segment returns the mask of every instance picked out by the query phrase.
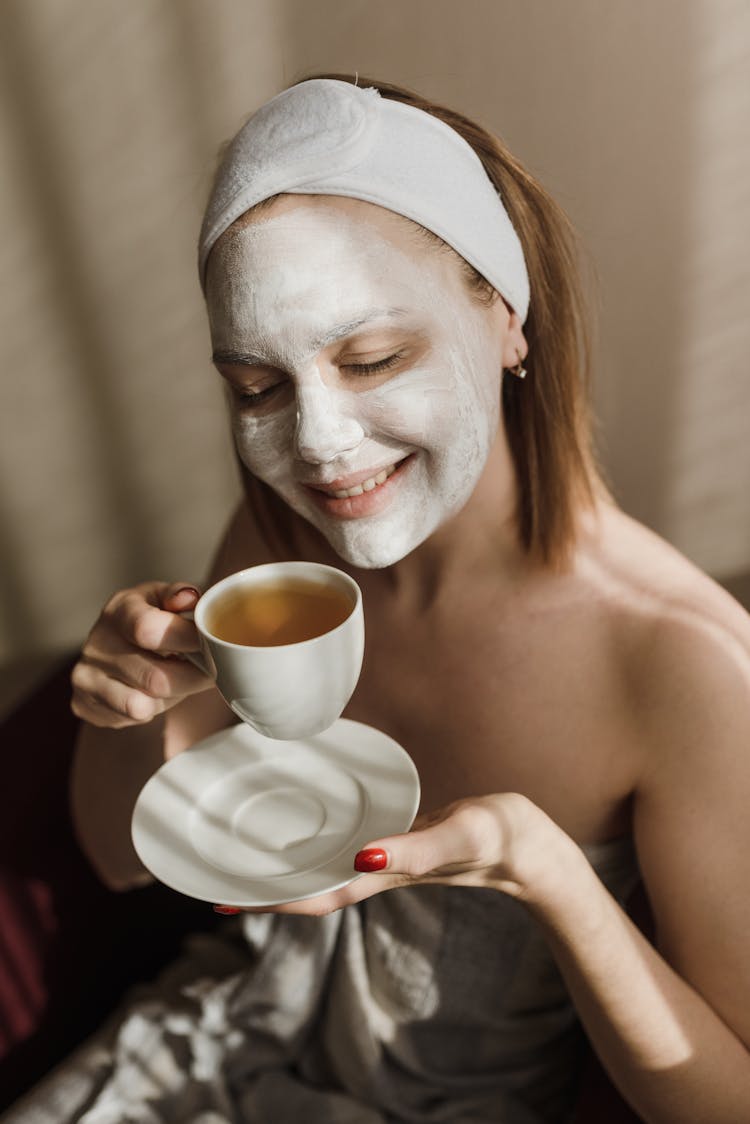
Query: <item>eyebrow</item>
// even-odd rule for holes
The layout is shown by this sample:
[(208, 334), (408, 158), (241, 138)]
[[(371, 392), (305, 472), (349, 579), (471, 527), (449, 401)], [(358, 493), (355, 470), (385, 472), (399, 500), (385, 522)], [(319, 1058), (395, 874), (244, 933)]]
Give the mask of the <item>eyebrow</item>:
[[(317, 352), (337, 341), (348, 336), (370, 322), (382, 319), (395, 319), (406, 315), (407, 310), (398, 307), (369, 309), (354, 319), (337, 325), (311, 341), (311, 350)], [(268, 355), (261, 355), (250, 352), (214, 351), (212, 357), (214, 363), (231, 363), (255, 366), (261, 366), (268, 363)]]

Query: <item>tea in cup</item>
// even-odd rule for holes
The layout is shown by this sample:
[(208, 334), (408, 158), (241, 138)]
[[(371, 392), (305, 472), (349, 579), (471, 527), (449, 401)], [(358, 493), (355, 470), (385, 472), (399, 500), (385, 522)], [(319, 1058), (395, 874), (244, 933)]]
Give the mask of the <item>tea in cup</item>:
[(364, 653), (364, 622), (361, 591), (352, 577), (333, 567), (312, 562), (281, 562), (261, 565), (232, 574), (212, 586), (200, 599), (193, 614), (201, 642), (201, 665), (213, 678), (229, 706), (242, 720), (269, 737), (288, 740), (312, 736), (328, 728), (341, 715), (358, 681)]

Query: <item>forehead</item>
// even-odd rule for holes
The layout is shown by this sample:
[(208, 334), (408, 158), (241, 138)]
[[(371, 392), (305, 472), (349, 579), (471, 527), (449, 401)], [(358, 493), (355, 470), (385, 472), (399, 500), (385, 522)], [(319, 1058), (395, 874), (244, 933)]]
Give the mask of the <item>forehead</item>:
[(276, 305), (318, 296), (328, 300), (334, 291), (343, 299), (347, 291), (361, 297), (369, 292), (400, 289), (416, 297), (435, 287), (453, 289), (461, 274), (458, 257), (409, 220), (372, 204), (347, 198), (283, 195), (268, 206), (240, 218), (220, 237), (209, 258), (206, 287), (209, 303), (272, 299)]
[(253, 232), (259, 237), (264, 231), (283, 237), (284, 232), (293, 230), (329, 232), (337, 228), (348, 238), (364, 243), (370, 240), (385, 241), (411, 255), (425, 249), (427, 240), (421, 227), (407, 218), (372, 203), (346, 197), (314, 195), (282, 194), (241, 215), (218, 240), (217, 248), (228, 242), (237, 241), (243, 232)]

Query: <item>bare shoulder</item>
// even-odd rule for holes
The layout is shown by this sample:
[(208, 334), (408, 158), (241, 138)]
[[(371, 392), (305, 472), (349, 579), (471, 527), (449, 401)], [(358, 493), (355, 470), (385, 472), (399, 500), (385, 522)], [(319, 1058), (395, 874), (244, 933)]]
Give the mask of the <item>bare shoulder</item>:
[(603, 529), (589, 563), (593, 583), (600, 587), (608, 609), (614, 641), (648, 751), (662, 759), (677, 746), (682, 754), (701, 730), (704, 745), (709, 731), (713, 731), (712, 744), (716, 744), (716, 725), (720, 724), (726, 739), (728, 727), (744, 721), (746, 734), (750, 735), (750, 614), (713, 580), (662, 539), (614, 508), (603, 515)]

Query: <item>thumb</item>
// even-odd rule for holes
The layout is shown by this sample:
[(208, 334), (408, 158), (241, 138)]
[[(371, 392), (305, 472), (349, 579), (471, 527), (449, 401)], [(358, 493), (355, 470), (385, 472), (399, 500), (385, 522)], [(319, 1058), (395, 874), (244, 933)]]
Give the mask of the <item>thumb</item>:
[(449, 815), (437, 822), (429, 822), (423, 827), (418, 826), (409, 833), (384, 838), (370, 842), (356, 854), (353, 867), (360, 872), (384, 872), (404, 875), (410, 878), (419, 878), (435, 873), (448, 873), (474, 865), (472, 833), (465, 830), (459, 817)]
[(201, 595), (200, 591), (196, 586), (183, 582), (176, 582), (170, 584), (160, 595), (160, 607), (168, 612), (179, 613), (188, 612), (194, 609)]

